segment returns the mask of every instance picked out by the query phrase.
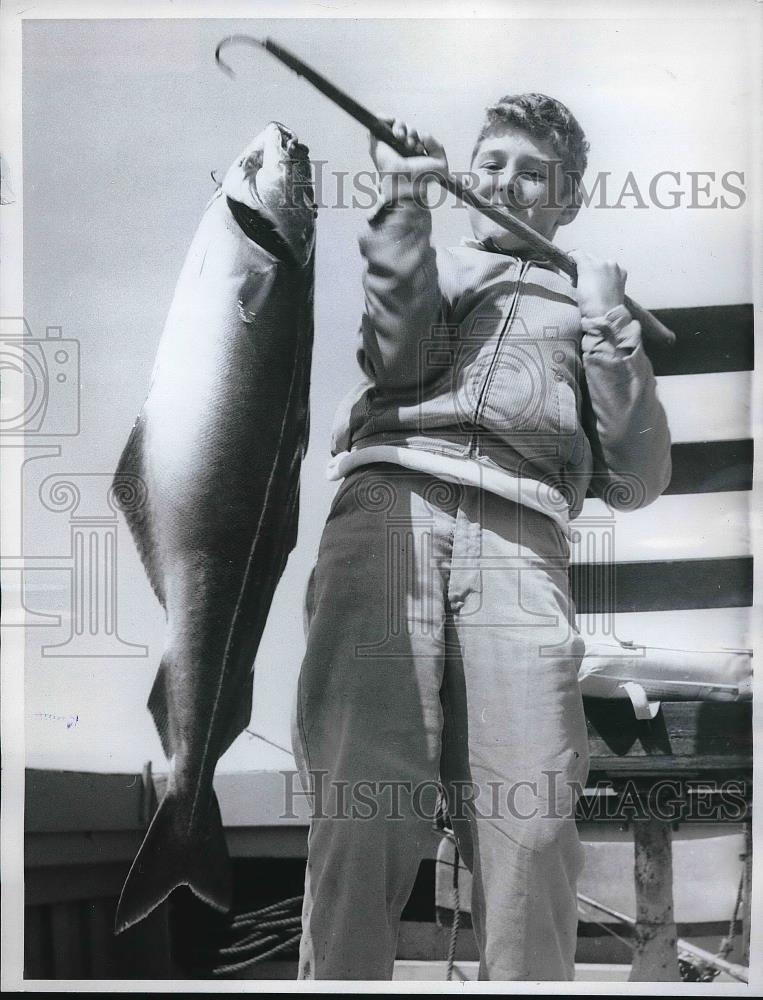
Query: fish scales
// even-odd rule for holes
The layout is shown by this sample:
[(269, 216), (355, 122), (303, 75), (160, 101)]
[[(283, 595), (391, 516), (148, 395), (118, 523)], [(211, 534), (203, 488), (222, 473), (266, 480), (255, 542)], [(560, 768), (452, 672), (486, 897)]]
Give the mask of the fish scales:
[(167, 790), (128, 875), (117, 910), (116, 929), (121, 931), (142, 919), (182, 884), (219, 911), (230, 908), (231, 869), (212, 781), (218, 760), (248, 723), (251, 714), (253, 666), (274, 593), (296, 539), (300, 467), (308, 441), (310, 372), (313, 337), (314, 204), (308, 151), (284, 125), (271, 122), (234, 163), (206, 209), (183, 265), (162, 336), (146, 399), (120, 459), (114, 482), (116, 500), (130, 493), (129, 484), (140, 482), (142, 503), (125, 503), (122, 508), (152, 586), (166, 613), (166, 645), (148, 703), (170, 765)]

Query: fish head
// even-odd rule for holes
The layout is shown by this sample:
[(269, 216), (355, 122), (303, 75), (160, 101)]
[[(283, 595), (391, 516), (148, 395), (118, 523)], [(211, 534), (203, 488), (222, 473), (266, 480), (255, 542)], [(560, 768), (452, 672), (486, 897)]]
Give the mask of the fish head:
[(222, 185), (224, 193), (230, 198), (243, 204), (260, 216), (265, 224), (269, 225), (286, 245), (295, 262), (301, 266), (308, 261), (313, 251), (315, 236), (315, 219), (317, 215), (308, 147), (299, 141), (294, 132), (281, 123), (272, 121), (251, 142), (228, 170)]

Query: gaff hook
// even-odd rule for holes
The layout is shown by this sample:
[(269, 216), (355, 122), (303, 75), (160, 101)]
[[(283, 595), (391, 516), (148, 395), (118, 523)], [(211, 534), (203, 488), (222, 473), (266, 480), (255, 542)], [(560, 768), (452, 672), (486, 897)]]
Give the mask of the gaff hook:
[(244, 44), (253, 47), (266, 49), (268, 44), (250, 35), (234, 33), (223, 39), (217, 46), (215, 52), (215, 60), (220, 69), (232, 78), (235, 78), (235, 73), (232, 69), (220, 56), (221, 50), (225, 47), (231, 44)]

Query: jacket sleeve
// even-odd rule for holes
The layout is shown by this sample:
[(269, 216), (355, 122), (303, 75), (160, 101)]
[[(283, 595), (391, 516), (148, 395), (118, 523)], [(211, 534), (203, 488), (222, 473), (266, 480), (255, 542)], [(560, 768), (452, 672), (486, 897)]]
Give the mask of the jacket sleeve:
[(431, 244), (431, 215), (430, 210), (410, 196), (387, 201), (382, 197), (369, 219), (359, 241), (365, 266), (363, 278), (365, 309), (361, 324), (358, 360), (365, 373), (381, 388), (405, 389), (420, 384), (424, 374), (420, 369), (420, 342), (431, 336), (431, 328), (441, 314), (442, 295), (439, 287), (436, 254)]
[(582, 354), (588, 394), (587, 430), (595, 462), (590, 490), (613, 508), (627, 510), (646, 506), (659, 497), (669, 484), (671, 473), (671, 441), (666, 415), (657, 395), (657, 385), (651, 364), (643, 348), (640, 323), (632, 318), (626, 307), (620, 305), (598, 319), (583, 318)]

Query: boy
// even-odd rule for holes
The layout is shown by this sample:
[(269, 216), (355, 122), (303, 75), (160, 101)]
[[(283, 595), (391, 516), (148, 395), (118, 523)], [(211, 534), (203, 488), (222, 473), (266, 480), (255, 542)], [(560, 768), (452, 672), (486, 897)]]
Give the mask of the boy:
[[(357, 354), (365, 379), (338, 409), (332, 446), (331, 476), (344, 479), (331, 506), (314, 571), (307, 648), (299, 683), (293, 740), (302, 783), (314, 793), (303, 915), (300, 978), (391, 979), (400, 915), (431, 837), (436, 786), (441, 780), (461, 856), (473, 874), (472, 916), (480, 954), (481, 980), (572, 980), (577, 922), (575, 888), (583, 857), (574, 822), (575, 800), (589, 769), (586, 731), (577, 673), (584, 650), (568, 591), (568, 521), (579, 513), (588, 488), (618, 509), (642, 506), (659, 496), (670, 479), (670, 438), (638, 327), (623, 305), (625, 271), (577, 251), (577, 287), (492, 221), (472, 213), (473, 240), (437, 253), (430, 245), (431, 219), (418, 180), (449, 167), (441, 144), (394, 121), (392, 130), (414, 150), (419, 142), (429, 154), (406, 159), (374, 140), (370, 152), (382, 179), (380, 199), (361, 238), (366, 302)], [(586, 166), (587, 142), (576, 120), (562, 103), (536, 93), (506, 97), (489, 110), (471, 161), (478, 194), (503, 205), (548, 239), (577, 212), (576, 183)]]

